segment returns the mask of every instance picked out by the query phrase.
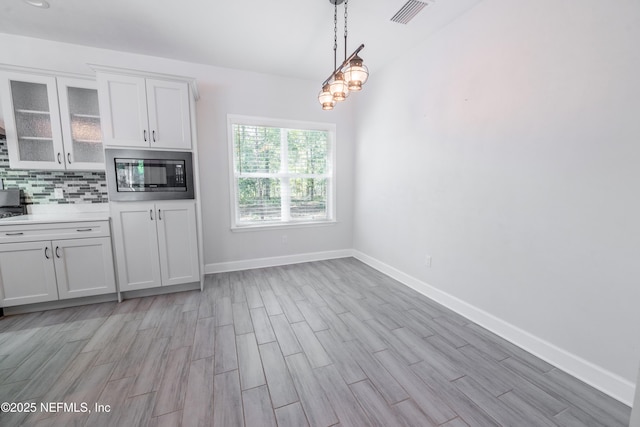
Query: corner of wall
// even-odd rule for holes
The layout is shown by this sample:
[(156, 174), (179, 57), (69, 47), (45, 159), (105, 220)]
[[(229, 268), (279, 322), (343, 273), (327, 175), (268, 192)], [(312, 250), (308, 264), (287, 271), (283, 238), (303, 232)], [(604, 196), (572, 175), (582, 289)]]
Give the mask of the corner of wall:
[(635, 385), (621, 377), (548, 342), (454, 296), (440, 290), (426, 283), (366, 254), (354, 249), (351, 254), (357, 259), (450, 309), (549, 363), (581, 380), (626, 405), (631, 406), (634, 398)]

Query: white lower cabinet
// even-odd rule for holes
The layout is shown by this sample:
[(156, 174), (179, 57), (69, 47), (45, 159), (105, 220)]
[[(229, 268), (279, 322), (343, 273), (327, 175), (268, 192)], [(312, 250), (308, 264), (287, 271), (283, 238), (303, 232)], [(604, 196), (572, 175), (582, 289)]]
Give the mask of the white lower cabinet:
[(111, 210), (114, 228), (114, 238), (120, 291), (126, 291), (196, 282), (200, 281), (195, 209), (195, 204), (191, 201), (166, 201), (168, 202), (111, 203)]
[(161, 284), (156, 225), (154, 217), (154, 205), (133, 203), (122, 206), (111, 203), (113, 227), (114, 245), (118, 274), (119, 291), (142, 289), (159, 286)]
[(51, 241), (44, 242), (10, 243), (0, 245), (0, 295), (3, 307), (58, 300), (58, 293), (54, 265), (52, 258)]
[(99, 238), (89, 238), (66, 240), (58, 240), (52, 242), (58, 293), (59, 299), (75, 298), (115, 292), (115, 279), (110, 239), (106, 237)]
[(0, 306), (5, 307), (112, 293), (116, 291), (109, 227), (107, 220), (90, 223), (72, 223), (25, 225), (14, 225), (0, 228)]

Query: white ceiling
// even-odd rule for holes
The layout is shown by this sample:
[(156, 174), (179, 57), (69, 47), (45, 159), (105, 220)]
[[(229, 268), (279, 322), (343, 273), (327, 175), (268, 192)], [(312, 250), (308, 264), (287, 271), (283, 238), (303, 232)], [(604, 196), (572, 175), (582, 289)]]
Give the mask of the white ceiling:
[[(197, 0), (49, 0), (50, 9), (38, 9), (20, 0), (0, 0), (0, 32), (182, 60), (186, 61), (322, 81), (331, 73), (333, 62), (333, 6), (329, 0), (247, 0), (241, 1)], [(407, 26), (389, 21), (406, 0), (351, 0), (348, 7), (349, 53), (362, 43), (366, 46), (361, 54), (369, 68), (373, 71), (444, 26), (481, 0), (426, 0), (429, 4)], [(339, 58), (345, 54), (342, 42), (343, 10), (339, 5), (338, 16)]]

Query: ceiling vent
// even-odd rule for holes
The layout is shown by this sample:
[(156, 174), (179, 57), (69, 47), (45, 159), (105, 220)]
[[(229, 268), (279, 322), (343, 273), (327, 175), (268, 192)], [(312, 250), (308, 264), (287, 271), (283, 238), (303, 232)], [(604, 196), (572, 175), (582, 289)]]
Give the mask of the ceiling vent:
[(406, 24), (418, 14), (427, 4), (427, 3), (421, 1), (413, 0), (408, 0), (395, 14), (390, 20), (397, 23)]

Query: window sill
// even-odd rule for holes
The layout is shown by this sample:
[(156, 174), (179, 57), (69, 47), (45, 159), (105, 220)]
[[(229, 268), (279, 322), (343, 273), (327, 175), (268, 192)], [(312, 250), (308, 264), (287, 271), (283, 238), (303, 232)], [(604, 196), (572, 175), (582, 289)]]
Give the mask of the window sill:
[(325, 221), (301, 222), (275, 223), (269, 224), (257, 224), (237, 226), (232, 226), (230, 231), (235, 232), (262, 231), (277, 229), (305, 228), (312, 227), (322, 227), (335, 225), (339, 222), (335, 220), (327, 220)]

